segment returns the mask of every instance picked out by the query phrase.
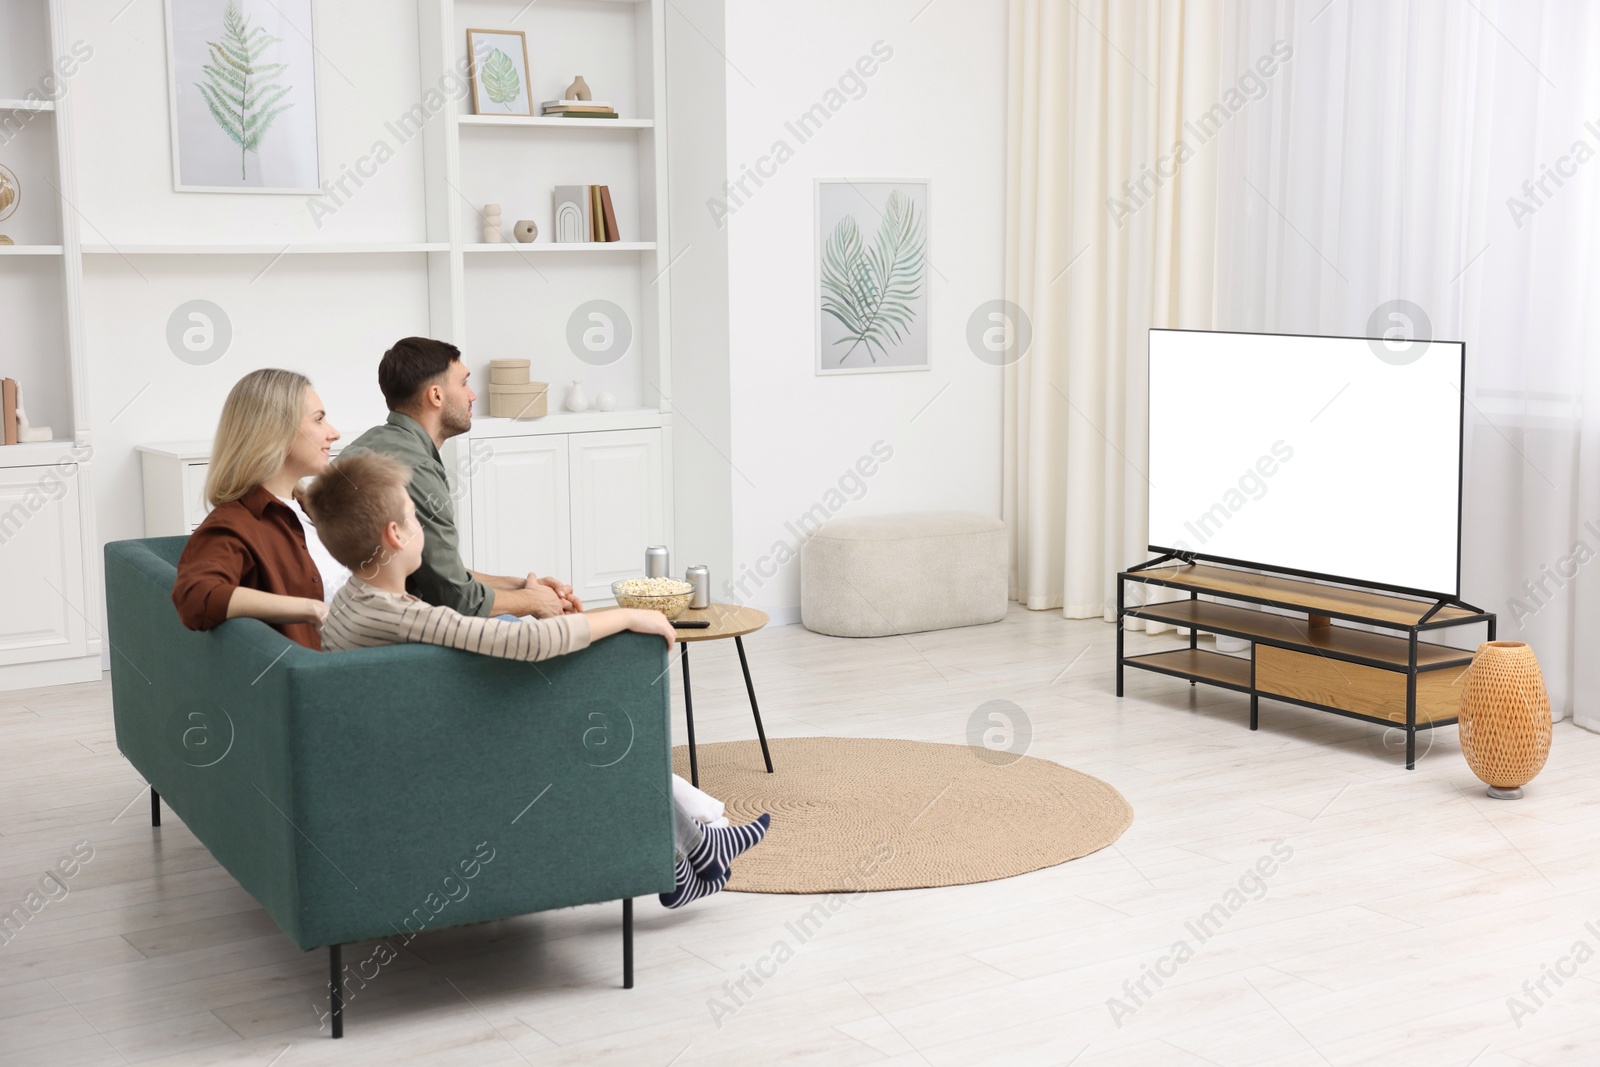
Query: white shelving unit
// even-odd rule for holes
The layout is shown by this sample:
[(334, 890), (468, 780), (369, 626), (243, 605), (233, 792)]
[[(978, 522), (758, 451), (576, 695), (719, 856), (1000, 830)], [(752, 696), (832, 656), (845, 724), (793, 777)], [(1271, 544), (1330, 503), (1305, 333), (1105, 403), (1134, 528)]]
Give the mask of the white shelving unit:
[(545, 128), (634, 130), (655, 128), (654, 120), (637, 118), (591, 119), (536, 116), (484, 116), (474, 115), (457, 115), (457, 123), (463, 126), (498, 127), (540, 127)]
[(103, 597), (93, 502), (93, 447), (81, 313), (83, 274), (76, 213), (64, 204), (75, 199), (76, 173), (71, 141), (64, 133), (72, 111), (69, 96), (56, 101), (25, 98), (31, 83), (68, 49), (62, 0), (15, 0), (0, 10), (0, 34), (6, 37), (6, 54), (15, 61), (0, 69), (0, 114), (8, 120), (3, 162), (19, 177), (23, 194), (17, 210), (0, 228), (18, 243), (0, 248), (0, 316), (9, 324), (7, 343), (0, 351), (0, 374), (19, 380), (31, 421), (52, 426), (54, 441), (0, 447), (0, 584), (8, 611), (0, 622), (0, 690), (98, 679), (103, 639), (98, 628)]
[(601, 243), (593, 242), (535, 242), (526, 243), (465, 245), (463, 251), (470, 254), (484, 253), (497, 254), (547, 254), (596, 252), (611, 253), (634, 252), (654, 252), (657, 248), (656, 242), (626, 242), (622, 241)]
[(408, 254), (447, 251), (449, 246), (443, 243), (328, 243), (324, 244), (288, 244), (282, 245), (252, 244), (228, 245), (182, 244), (164, 245), (117, 245), (101, 244), (85, 245), (81, 251), (87, 255), (270, 255), (335, 254), (354, 255)]
[[(452, 122), (428, 125), (424, 135), (427, 238), (447, 243), (449, 252), (429, 256), (433, 329), (482, 364), (493, 358), (531, 358), (535, 380), (550, 379), (553, 412), (566, 396), (568, 378), (588, 378), (588, 370), (567, 344), (568, 318), (588, 299), (612, 302), (631, 318), (633, 347), (614, 365), (597, 372), (622, 401), (623, 411), (555, 415), (527, 422), (476, 418), (472, 432), (454, 441), (446, 465), (469, 473), (458, 486), (457, 521), (480, 569), (515, 573), (570, 552), (571, 582), (590, 598), (609, 597), (607, 576), (626, 577), (639, 573), (639, 536), (663, 541), (673, 528), (671, 374), (667, 237), (664, 1), (551, 0), (533, 6), (498, 0), (418, 0), (423, 85), (438, 84), (467, 59), (466, 30), (470, 28), (522, 30), (527, 36), (532, 100), (555, 99), (577, 73), (620, 112), (617, 119), (475, 115), (470, 96), (460, 100)], [(552, 242), (554, 186), (608, 184), (624, 240), (607, 243)], [(570, 529), (531, 535), (525, 548), (507, 533), (521, 512), (505, 499), (520, 483), (526, 496), (571, 517)], [(507, 228), (520, 217), (536, 220), (541, 234), (533, 243), (481, 243), (481, 207), (499, 202)], [(568, 479), (568, 462), (589, 481), (613, 479), (614, 495)], [(609, 544), (598, 527), (627, 531)]]
[[(311, 257), (296, 274), (270, 276), (291, 307), (296, 286), (343, 285), (373, 265), (426, 282), (428, 332), (461, 346), (480, 384), (493, 357), (531, 357), (535, 379), (550, 381), (552, 415), (541, 421), (478, 418), (472, 431), (447, 446), (445, 458), (456, 475), (463, 549), (477, 566), (515, 572), (526, 552), (556, 550), (538, 570), (566, 574), (595, 601), (612, 578), (638, 574), (642, 545), (666, 541), (673, 526), (671, 372), (667, 238), (664, 0), (418, 0), (418, 94), (455, 79), (466, 56), (466, 28), (514, 28), (527, 33), (533, 100), (553, 99), (579, 73), (620, 111), (617, 119), (477, 116), (467, 96), (421, 129), (423, 218), (403, 210), (349, 231), (367, 239), (319, 242), (268, 212), (241, 211), (236, 244), (207, 241), (213, 229), (172, 227), (170, 243), (130, 225), (126, 243), (114, 232), (92, 231), (92, 245), (80, 240), (73, 141), (74, 98), (31, 100), (34, 83), (68, 47), (64, 0), (15, 0), (0, 7), (0, 118), (9, 134), (0, 159), (24, 181), (24, 203), (0, 228), (17, 242), (0, 248), (0, 313), (11, 325), (0, 371), (23, 382), (31, 417), (56, 429), (57, 442), (0, 448), (0, 578), (11, 621), (0, 621), (0, 689), (93, 679), (102, 667), (103, 595), (92, 476), (94, 442), (82, 308), (129, 299), (119, 287), (135, 263), (157, 280), (209, 273), (249, 283), (279, 257)], [(556, 185), (609, 185), (624, 241), (562, 244), (550, 241)], [(585, 305), (602, 300), (625, 315), (632, 344), (613, 362), (574, 353), (569, 325)], [(530, 548), (522, 528), (528, 499), (565, 517), (563, 531)], [(571, 380), (582, 378), (590, 395), (612, 391), (621, 411), (560, 412)], [(480, 209), (487, 202), (504, 204), (505, 244), (482, 243)], [(510, 226), (522, 217), (537, 221), (542, 236), (528, 245), (511, 241)], [(197, 452), (179, 462), (193, 481), (208, 458)], [(164, 94), (154, 93), (147, 106), (164, 110)], [(324, 171), (341, 157), (329, 146)]]

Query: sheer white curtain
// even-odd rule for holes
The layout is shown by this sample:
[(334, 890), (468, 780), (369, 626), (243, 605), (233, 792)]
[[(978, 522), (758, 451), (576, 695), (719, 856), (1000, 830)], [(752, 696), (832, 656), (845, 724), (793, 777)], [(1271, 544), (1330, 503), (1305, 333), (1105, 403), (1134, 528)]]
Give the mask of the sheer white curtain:
[(1003, 502), (1013, 537), (1013, 597), (1033, 609), (1060, 608), (1070, 617), (1115, 617), (1115, 571), (1145, 557), (1146, 465), (1144, 354), (1149, 326), (1211, 326), (1216, 143), (1176, 152), (1188, 121), (1218, 102), (1222, 1), (1129, 3), (1118, 0), (1013, 0), (1011, 8), (1007, 295), (1032, 321), (1030, 354), (1007, 370)]
[(1501, 638), (1529, 641), (1542, 662), (1555, 713), (1600, 729), (1600, 325), (1600, 214), (1600, 63), (1600, 5), (1566, 0), (1407, 0), (1382, 3), (1234, 0), (1228, 12), (1222, 58), (1224, 81), (1277, 40), (1292, 41), (1293, 56), (1265, 98), (1226, 127), (1216, 190), (1216, 325), (1228, 329), (1359, 335), (1392, 327), (1428, 329), (1433, 337), (1466, 341), (1468, 358), (1462, 593), (1467, 600), (1499, 613)]

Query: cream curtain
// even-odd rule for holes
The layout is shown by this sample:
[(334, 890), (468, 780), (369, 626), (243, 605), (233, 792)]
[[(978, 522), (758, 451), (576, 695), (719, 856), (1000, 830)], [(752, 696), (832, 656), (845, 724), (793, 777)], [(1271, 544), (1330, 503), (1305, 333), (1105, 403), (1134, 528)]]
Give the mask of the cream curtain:
[[(1600, 520), (1600, 277), (1600, 5), (1552, 0), (1395, 0), (1381, 4), (1233, 0), (1223, 56), (1224, 78), (1278, 39), (1293, 40), (1294, 56), (1278, 85), (1221, 137), (1216, 285), (1219, 329), (1364, 335), (1410, 318), (1436, 338), (1464, 340), (1468, 349), (1461, 594), (1499, 615), (1499, 637), (1529, 642), (1541, 662), (1555, 715), (1600, 728)], [(1397, 299), (1419, 308), (1389, 318)]]
[[(1160, 326), (1360, 335), (1406, 326), (1468, 345), (1462, 596), (1500, 614), (1500, 637), (1530, 642), (1542, 662), (1555, 713), (1600, 730), (1600, 444), (1600, 191), (1600, 4), (1556, 0), (1230, 1), (1205, 4), (1012, 0), (1007, 292), (1033, 321), (1033, 350), (1007, 373), (1004, 503), (1014, 536), (1015, 599), (1075, 617), (1111, 616), (1115, 571), (1142, 557), (1145, 540), (1145, 329)], [(1175, 167), (1169, 159), (1185, 133), (1192, 151)]]
[(1217, 153), (1215, 137), (1202, 141), (1195, 123), (1219, 103), (1222, 3), (1012, 0), (1010, 23), (1007, 297), (1032, 321), (1032, 350), (1006, 371), (1003, 501), (1012, 536), (1013, 597), (1032, 609), (1060, 609), (1073, 618), (1115, 617), (1115, 572), (1146, 557), (1146, 330), (1152, 326), (1212, 326)]

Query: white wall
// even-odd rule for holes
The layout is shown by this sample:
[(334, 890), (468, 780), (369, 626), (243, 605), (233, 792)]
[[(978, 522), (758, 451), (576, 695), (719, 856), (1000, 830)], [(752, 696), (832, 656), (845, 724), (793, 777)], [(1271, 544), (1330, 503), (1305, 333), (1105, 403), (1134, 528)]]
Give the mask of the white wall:
[[(728, 216), (734, 550), (733, 597), (788, 619), (798, 618), (799, 574), (797, 561), (756, 578), (799, 542), (789, 526), (816, 503), (835, 504), (842, 516), (946, 507), (1000, 515), (1002, 370), (978, 360), (966, 344), (967, 321), (978, 304), (1003, 296), (1007, 5), (989, 0), (921, 0), (868, 4), (823, 0), (801, 6), (734, 2), (726, 9), (728, 171), (735, 178), (784, 139), (795, 154)], [(814, 373), (813, 180), (817, 177), (930, 178), (929, 245), (931, 265), (932, 368), (929, 372), (818, 377)], [(785, 126), (832, 90), (876, 44), (892, 53), (858, 89), (847, 84), (843, 103), (804, 144)], [(839, 484), (879, 440), (894, 452), (858, 490), (839, 494)], [(706, 190), (700, 199), (723, 198), (723, 190)], [(714, 574), (720, 596), (731, 595)]]
[[(226, 392), (245, 372), (264, 366), (284, 366), (309, 374), (325, 401), (332, 421), (349, 437), (382, 419), (386, 411), (376, 385), (376, 363), (390, 343), (407, 334), (429, 332), (425, 255), (396, 256), (90, 256), (85, 261), (85, 334), (96, 468), (95, 499), (101, 540), (143, 536), (142, 483), (136, 443), (210, 438)], [(68, 85), (76, 107), (72, 128), (77, 157), (80, 228), (85, 245), (330, 242), (416, 242), (424, 239), (421, 137), (405, 145), (349, 198), (319, 229), (304, 196), (174, 193), (172, 185), (163, 4), (156, 2), (108, 8), (71, 4), (67, 38), (87, 41), (95, 50)], [(321, 3), (314, 8), (322, 172), (335, 179), (386, 135), (385, 125), (414, 103), (419, 93), (417, 23), (413, 8), (396, 18), (371, 18), (371, 6)], [(208, 366), (179, 361), (167, 345), (167, 320), (180, 303), (203, 298), (222, 307), (234, 331), (228, 352)]]
[(676, 0), (666, 11), (669, 229), (670, 249), (673, 439), (674, 525), (671, 544), (676, 568), (706, 564), (715, 580), (732, 572), (732, 483), (728, 328), (728, 234), (704, 209), (705, 189), (719, 187), (727, 173), (726, 81), (730, 73), (719, 52), (724, 46), (724, 0)]
[[(724, 195), (697, 159), (672, 166), (674, 256), (704, 231), (712, 260), (696, 267), (699, 247), (677, 263), (726, 288), (728, 351), (677, 302), (685, 321), (673, 338), (682, 366), (676, 435), (703, 463), (723, 465), (705, 505), (716, 522), (681, 524), (676, 563), (713, 561), (717, 585), (754, 571), (778, 544), (797, 545), (786, 526), (827, 496), (878, 440), (894, 450), (856, 500), (833, 496), (843, 515), (944, 506), (999, 513), (1001, 378), (966, 347), (966, 321), (977, 304), (1002, 295), (1006, 13), (994, 0), (921, 0), (858, 6), (835, 0), (793, 8), (709, 0), (669, 9), (669, 69), (683, 86), (684, 64), (724, 63), (727, 170), (735, 176), (788, 134), (783, 123), (818, 102), (880, 40), (893, 54), (765, 186), (716, 228), (704, 202)], [(383, 416), (374, 367), (385, 346), (402, 335), (429, 330), (424, 256), (396, 257), (94, 258), (85, 278), (100, 536), (107, 541), (143, 533), (136, 442), (209, 437), (227, 388), (251, 368), (282, 364), (311, 374), (338, 425), (352, 435)], [(406, 144), (319, 230), (301, 198), (172, 193), (163, 6), (141, 2), (117, 15), (73, 5), (67, 37), (91, 42), (95, 55), (73, 79), (81, 220), (85, 243), (416, 241), (424, 239), (421, 139)], [(819, 378), (813, 375), (812, 179), (817, 176), (929, 178), (933, 368), (930, 372)], [(419, 95), (416, 19), (371, 19), (366, 5), (316, 5), (323, 172), (332, 177), (364, 155)], [(219, 362), (199, 368), (179, 361), (166, 346), (165, 321), (178, 304), (196, 297), (218, 302), (233, 320), (233, 346)], [(740, 598), (792, 619), (798, 600), (797, 564), (768, 579), (746, 577)], [(671, 115), (686, 147), (695, 141), (695, 108)], [(731, 524), (716, 513), (718, 496), (730, 501), (732, 545), (715, 533)], [(708, 377), (727, 358), (726, 397)], [(682, 416), (704, 425), (704, 441)]]

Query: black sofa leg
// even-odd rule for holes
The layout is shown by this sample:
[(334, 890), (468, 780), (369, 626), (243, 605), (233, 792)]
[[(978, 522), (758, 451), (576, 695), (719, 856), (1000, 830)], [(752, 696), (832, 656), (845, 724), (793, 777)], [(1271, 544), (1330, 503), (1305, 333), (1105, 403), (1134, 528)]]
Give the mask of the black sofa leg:
[(343, 1008), (341, 964), (341, 944), (329, 945), (330, 977), (329, 987), (330, 991), (331, 1036), (335, 1039), (342, 1038), (342, 1016)]
[(628, 989), (634, 988), (633, 957), (633, 902), (631, 898), (622, 900), (623, 912), (623, 969), (624, 975), (623, 988)]
[(154, 827), (160, 827), (161, 823), (160, 798), (158, 793), (152, 786), (150, 790), (151, 804), (151, 825)]

